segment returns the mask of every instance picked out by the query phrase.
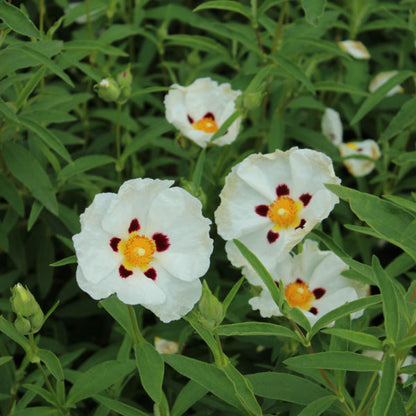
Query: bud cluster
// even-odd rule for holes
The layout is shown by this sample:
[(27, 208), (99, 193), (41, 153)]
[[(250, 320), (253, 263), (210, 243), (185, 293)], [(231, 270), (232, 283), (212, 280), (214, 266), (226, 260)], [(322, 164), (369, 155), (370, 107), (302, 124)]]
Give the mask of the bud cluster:
[(224, 312), (222, 303), (213, 295), (206, 282), (207, 281), (203, 281), (202, 295), (199, 302), (199, 306), (200, 320), (205, 326), (209, 328), (214, 329), (221, 323), (224, 318)]
[(110, 102), (116, 102), (119, 104), (123, 104), (127, 101), (131, 94), (132, 75), (130, 70), (130, 66), (129, 66), (117, 75), (116, 80), (110, 77), (102, 79), (100, 83), (96, 84), (94, 87), (99, 97), (105, 101)]

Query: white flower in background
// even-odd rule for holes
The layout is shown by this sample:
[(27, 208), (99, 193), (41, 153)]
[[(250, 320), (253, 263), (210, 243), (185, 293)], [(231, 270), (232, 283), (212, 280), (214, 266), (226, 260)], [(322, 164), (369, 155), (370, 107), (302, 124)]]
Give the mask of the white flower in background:
[[(367, 351), (363, 351), (363, 355), (381, 361), (383, 358), (384, 354), (385, 353), (381, 351), (369, 350), (365, 350)], [(416, 359), (413, 355), (408, 355), (402, 364), (402, 368), (403, 367), (416, 364)], [(397, 376), (397, 380), (404, 384), (409, 379), (410, 375), (408, 374), (402, 373)], [(381, 370), (379, 373), (381, 377)], [(415, 384), (412, 386), (415, 387)]]
[(140, 304), (153, 312), (164, 322), (178, 319), (190, 311), (201, 295), (201, 284), (199, 278), (205, 274), (209, 266), (209, 259), (213, 246), (209, 233), (210, 221), (201, 215), (201, 202), (179, 187), (169, 188), (174, 182), (169, 180), (135, 179), (124, 182), (117, 193), (101, 193), (96, 195), (92, 203), (81, 216), (81, 232), (72, 237), (78, 261), (76, 277), (78, 285), (94, 299), (103, 299), (116, 292), (119, 299), (126, 304)]
[[(389, 71), (385, 72), (382, 72), (378, 74), (375, 78), (373, 78), (369, 85), (369, 90), (372, 94), (374, 92), (380, 87), (384, 84), (390, 79), (398, 73), (398, 71)], [(391, 89), (387, 94), (387, 96), (391, 96), (397, 93), (401, 93), (404, 91), (401, 85), (397, 85)]]
[(308, 149), (299, 149), (295, 147), (285, 152), (278, 150), (270, 154), (252, 154), (235, 166), (226, 178), (225, 185), (220, 195), (221, 203), (215, 213), (218, 232), (227, 242), (226, 247), (228, 258), (237, 268), (246, 264), (244, 258), (231, 240), (238, 239), (250, 249), (260, 260), (268, 270), (272, 269), (283, 255), (287, 254), (318, 223), (325, 219), (339, 200), (337, 196), (328, 190), (323, 184), (340, 184), (340, 179), (335, 176), (331, 159), (322, 153)]
[[(342, 157), (360, 155), (367, 156), (375, 160), (379, 159), (381, 155), (378, 144), (374, 140), (369, 139), (359, 142), (348, 142), (339, 146), (340, 153)], [(374, 169), (375, 163), (369, 160), (362, 158), (349, 158), (344, 160), (344, 164), (353, 176), (360, 177), (367, 175)]]
[(179, 347), (179, 346), (178, 342), (174, 341), (170, 341), (159, 337), (155, 337), (154, 340), (155, 350), (161, 354), (174, 354), (178, 353)]
[[(301, 253), (293, 256), (289, 254), (273, 268), (269, 270), (277, 285), (282, 281), (284, 286), (284, 295), (290, 307), (296, 307), (301, 310), (312, 325), (321, 317), (332, 310), (344, 304), (366, 296), (365, 284), (342, 277), (341, 273), (349, 268), (339, 257), (330, 251), (320, 251), (317, 243), (311, 240), (306, 240)], [(262, 317), (281, 316), (282, 314), (273, 300), (269, 291), (249, 265), (244, 271), (248, 280), (255, 285), (261, 282), (262, 291), (259, 296), (248, 300), (253, 309), (258, 309)], [(352, 313), (352, 318), (356, 318), (362, 315), (363, 311)]]
[(357, 59), (363, 59), (367, 60), (370, 59), (370, 55), (368, 51), (364, 45), (361, 42), (357, 41), (350, 40), (346, 40), (344, 41), (338, 42), (339, 47), (344, 51), (350, 55)]
[(321, 124), (322, 133), (336, 146), (340, 145), (342, 142), (343, 132), (343, 128), (339, 113), (331, 108), (326, 108), (325, 112), (322, 119)]
[[(166, 109), (166, 118), (171, 123), (187, 137), (202, 147), (206, 147), (212, 136), (217, 132), (219, 128), (235, 111), (235, 100), (242, 92), (238, 90), (232, 90), (229, 83), (219, 84), (209, 78), (199, 78), (186, 88), (177, 84), (173, 84), (170, 91), (165, 97), (164, 101)], [(233, 122), (224, 135), (215, 140), (212, 144), (221, 145), (229, 144), (235, 140), (239, 132), (241, 121), (241, 116)]]

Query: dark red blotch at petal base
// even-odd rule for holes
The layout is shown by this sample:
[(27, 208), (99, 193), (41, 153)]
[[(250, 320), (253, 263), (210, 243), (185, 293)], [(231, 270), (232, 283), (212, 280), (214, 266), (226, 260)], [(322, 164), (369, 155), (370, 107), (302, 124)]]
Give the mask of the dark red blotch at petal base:
[(279, 197), (291, 194), (290, 193), (290, 191), (287, 185), (285, 184), (281, 184), (276, 187), (276, 193), (278, 197)]
[(270, 230), (267, 234), (267, 239), (270, 244), (274, 243), (279, 237), (279, 234), (274, 232)]
[(323, 297), (325, 295), (326, 291), (324, 288), (317, 288), (312, 291), (312, 292), (315, 297), (315, 299), (319, 299)]
[(311, 313), (315, 315), (319, 314), (318, 313), (318, 312), (317, 308), (313, 307), (308, 311)]
[(187, 114), (187, 118), (190, 124), (193, 124), (194, 122), (193, 118), (188, 115)]
[(118, 238), (115, 237), (110, 240), (110, 245), (113, 250), (113, 251), (118, 252), (118, 245), (121, 240), (122, 239)]
[(153, 280), (155, 280), (157, 276), (156, 270), (153, 268), (151, 268), (144, 272), (144, 274), (145, 276)]
[(300, 226), (295, 227), (295, 229), (299, 229), (299, 228), (303, 229), (305, 224), (306, 224), (306, 220), (305, 219), (301, 219), (301, 221), (299, 225)]
[(119, 273), (122, 278), (126, 278), (133, 274), (133, 272), (129, 270), (127, 270), (122, 264), (119, 268)]
[(300, 284), (304, 283), (302, 279), (298, 278), (296, 279), (296, 283)]
[(131, 222), (128, 231), (130, 233), (140, 230), (140, 225), (138, 220), (136, 219), (138, 218), (134, 218)]
[(156, 245), (156, 249), (158, 252), (162, 252), (168, 249), (170, 245), (169, 240), (169, 238), (165, 235), (161, 233), (154, 233), (152, 237)]
[(208, 112), (204, 115), (203, 119), (208, 118), (214, 121), (215, 121), (215, 117), (213, 113), (212, 112)]
[(302, 194), (299, 198), (299, 199), (303, 204), (306, 207), (309, 203), (312, 197), (313, 196), (308, 193), (306, 193)]
[(265, 205), (259, 205), (255, 207), (255, 212), (259, 215), (265, 217), (267, 216), (269, 210), (269, 206)]

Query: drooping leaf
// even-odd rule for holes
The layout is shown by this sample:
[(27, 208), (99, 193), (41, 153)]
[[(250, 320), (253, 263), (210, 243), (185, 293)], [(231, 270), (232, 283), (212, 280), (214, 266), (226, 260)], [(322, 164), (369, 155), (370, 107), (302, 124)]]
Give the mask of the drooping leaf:
[(63, 371), (62, 366), (57, 356), (52, 352), (48, 350), (44, 349), (40, 349), (37, 353), (40, 359), (46, 366), (52, 375), (59, 381), (63, 381), (64, 379), (64, 375)]
[(322, 332), (356, 343), (356, 344), (365, 346), (377, 350), (382, 350), (384, 344), (373, 335), (361, 332), (344, 329), (338, 328), (330, 328), (322, 330)]
[(326, 410), (334, 403), (338, 400), (336, 396), (327, 396), (320, 398), (311, 403), (301, 411), (298, 415), (299, 416), (318, 416), (320, 415)]
[(378, 391), (377, 392), (372, 410), (372, 416), (381, 416), (392, 415), (389, 411), (390, 404), (394, 394), (397, 376), (396, 375), (396, 359), (394, 354), (385, 354), (383, 361), (382, 367), (382, 371), (380, 379)]
[(41, 35), (39, 31), (33, 23), (20, 9), (4, 0), (0, 0), (0, 15), (3, 22), (9, 27), (13, 30), (18, 33), (32, 38), (39, 39)]
[(78, 175), (89, 170), (111, 163), (115, 162), (115, 158), (105, 155), (90, 155), (86, 156), (82, 156), (65, 166), (59, 173), (58, 178), (62, 180), (67, 180), (73, 176)]

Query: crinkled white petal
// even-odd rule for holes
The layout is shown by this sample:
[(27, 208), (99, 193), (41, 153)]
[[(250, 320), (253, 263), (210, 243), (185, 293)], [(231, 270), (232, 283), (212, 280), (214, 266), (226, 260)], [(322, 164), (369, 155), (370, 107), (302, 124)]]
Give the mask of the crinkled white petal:
[[(339, 146), (340, 153), (342, 157), (357, 155), (364, 155), (376, 160), (380, 158), (381, 154), (378, 144), (374, 140), (369, 139), (359, 142), (350, 142)], [(350, 158), (344, 160), (344, 164), (352, 175), (357, 177), (361, 177), (366, 175), (370, 173), (374, 169), (375, 165), (372, 161), (363, 159), (358, 159)]]
[[(188, 117), (192, 119), (194, 123), (201, 119), (208, 113), (213, 113), (218, 128), (235, 112), (235, 100), (242, 92), (238, 90), (232, 90), (229, 83), (219, 84), (209, 78), (200, 78), (186, 88), (177, 84), (173, 84), (169, 92), (165, 97), (164, 101), (166, 110), (166, 117), (168, 121), (181, 131), (183, 135), (187, 137), (202, 147), (206, 147), (211, 138), (214, 133), (208, 133), (194, 128)], [(213, 142), (213, 144), (220, 145), (228, 144), (234, 141), (238, 135), (241, 122), (241, 116), (232, 123), (232, 124), (224, 135)]]
[(343, 128), (339, 113), (331, 108), (326, 108), (325, 112), (322, 119), (321, 124), (322, 133), (335, 145), (338, 145), (342, 143), (343, 132)]
[(367, 49), (361, 42), (357, 41), (350, 40), (346, 40), (344, 41), (338, 42), (339, 47), (350, 55), (357, 59), (370, 59), (370, 55)]
[(273, 316), (283, 316), (273, 299), (270, 293), (267, 289), (263, 289), (259, 296), (251, 298), (249, 302), (253, 310), (259, 310), (260, 314), (263, 318), (269, 318)]
[[(372, 79), (369, 85), (369, 90), (372, 94), (374, 92), (380, 87), (387, 82), (387, 81), (398, 73), (398, 71), (385, 71), (387, 72), (382, 72)], [(387, 94), (387, 96), (391, 96), (397, 93), (400, 93), (404, 91), (401, 85), (397, 85), (391, 89)]]
[[(337, 196), (328, 190), (323, 184), (339, 184), (340, 180), (335, 176), (331, 159), (319, 152), (307, 149), (293, 148), (286, 152), (277, 150), (273, 153), (264, 155), (260, 154), (251, 155), (235, 166), (225, 180), (225, 185), (220, 195), (221, 203), (215, 213), (215, 218), (220, 236), (226, 240), (238, 239), (246, 245), (262, 261), (266, 268), (272, 267), (300, 241), (319, 222), (326, 218), (339, 200)], [(267, 239), (267, 235), (274, 225), (270, 218), (262, 216), (256, 213), (256, 206), (261, 205), (270, 205), (277, 198), (276, 187), (283, 184), (287, 186), (290, 192), (289, 197), (298, 202), (302, 194), (309, 193), (312, 197), (309, 204), (300, 211), (299, 217), (307, 222), (302, 228), (295, 229), (290, 227), (279, 231), (279, 238), (271, 244)], [(244, 261), (236, 248), (230, 243), (227, 250), (230, 261), (236, 266), (240, 267), (245, 265)]]
[(174, 354), (178, 353), (179, 349), (179, 343), (175, 341), (170, 341), (159, 337), (155, 337), (154, 340), (155, 350), (161, 354)]

